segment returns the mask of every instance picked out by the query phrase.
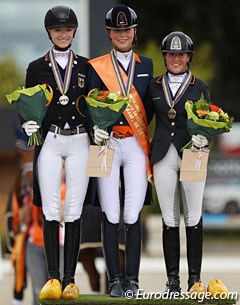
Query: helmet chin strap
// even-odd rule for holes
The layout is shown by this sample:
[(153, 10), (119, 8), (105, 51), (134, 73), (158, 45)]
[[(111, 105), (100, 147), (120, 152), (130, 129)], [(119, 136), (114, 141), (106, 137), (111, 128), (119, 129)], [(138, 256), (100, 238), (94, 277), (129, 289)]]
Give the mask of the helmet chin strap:
[(119, 52), (122, 53), (127, 53), (131, 51), (133, 49), (131, 48), (127, 50), (121, 51), (123, 50), (118, 49), (115, 45), (114, 48), (114, 49)]
[(67, 47), (63, 48), (61, 48), (55, 44), (54, 45), (55, 50), (62, 51), (63, 52), (64, 51), (68, 51), (66, 50), (70, 49), (71, 45), (70, 43)]
[(186, 71), (187, 73), (189, 69), (186, 69), (184, 72), (176, 73), (173, 72), (168, 70), (169, 73), (173, 75), (177, 75), (175, 76), (179, 75), (182, 75), (186, 73)]

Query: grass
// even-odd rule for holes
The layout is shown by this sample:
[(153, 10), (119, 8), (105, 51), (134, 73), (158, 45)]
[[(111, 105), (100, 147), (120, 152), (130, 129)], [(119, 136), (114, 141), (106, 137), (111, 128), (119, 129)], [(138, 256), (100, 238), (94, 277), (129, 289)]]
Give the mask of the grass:
[(65, 300), (61, 299), (57, 300), (48, 300), (38, 301), (40, 305), (60, 305), (64, 304), (69, 305), (80, 305), (84, 304), (93, 305), (105, 305), (109, 304), (114, 305), (124, 304), (153, 305), (157, 304), (166, 305), (179, 305), (177, 304), (186, 305), (195, 305), (199, 304), (206, 305), (210, 304), (217, 305), (225, 305), (236, 304), (236, 300), (232, 299), (219, 300), (213, 299), (204, 299), (203, 301), (199, 300), (175, 298), (167, 299), (162, 298), (156, 299), (135, 299), (117, 298), (113, 298), (102, 294), (98, 295), (88, 294), (83, 294), (76, 300)]

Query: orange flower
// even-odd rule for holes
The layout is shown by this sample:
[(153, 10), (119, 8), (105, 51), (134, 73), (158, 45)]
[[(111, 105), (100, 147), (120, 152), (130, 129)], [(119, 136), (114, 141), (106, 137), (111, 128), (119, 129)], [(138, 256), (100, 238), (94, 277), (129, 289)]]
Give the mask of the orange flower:
[(196, 110), (196, 114), (201, 118), (201, 117), (205, 117), (208, 113), (208, 111), (204, 110)]
[(110, 92), (107, 90), (103, 90), (102, 93), (104, 95), (108, 95)]
[(100, 95), (97, 97), (99, 101), (100, 100), (101, 100), (105, 98), (105, 95)]
[(97, 97), (98, 100), (101, 101), (105, 101), (105, 98), (106, 100), (108, 93), (109, 95), (109, 91), (107, 90), (102, 90), (104, 91), (100, 91), (100, 93)]

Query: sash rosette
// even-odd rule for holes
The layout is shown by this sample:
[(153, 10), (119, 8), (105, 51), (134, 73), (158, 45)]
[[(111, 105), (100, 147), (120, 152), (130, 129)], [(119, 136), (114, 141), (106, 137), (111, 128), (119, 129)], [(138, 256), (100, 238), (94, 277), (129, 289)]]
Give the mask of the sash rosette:
[[(13, 93), (6, 95), (7, 101), (11, 104), (15, 105), (20, 116), (26, 121), (32, 120), (37, 122), (37, 124), (41, 127), (43, 119), (47, 111), (47, 107), (51, 102), (53, 96), (53, 92), (51, 87), (45, 83), (41, 85), (37, 85), (33, 87), (18, 89), (13, 92)], [(29, 146), (36, 145), (42, 145), (43, 141), (40, 129), (38, 131), (32, 134), (29, 138), (28, 144)]]
[[(230, 132), (234, 118), (230, 116), (219, 107), (213, 104), (208, 104), (202, 96), (198, 101), (194, 102), (192, 101), (188, 101), (185, 103), (185, 107), (187, 114), (188, 119), (187, 122), (187, 126), (190, 136), (199, 134), (204, 136), (210, 138), (217, 136), (226, 132)], [(190, 140), (182, 149), (190, 148), (192, 144)]]
[[(92, 89), (85, 98), (87, 105), (93, 124), (104, 130), (107, 130), (107, 128), (115, 123), (120, 117), (127, 106), (129, 102), (129, 98), (126, 96), (121, 96), (120, 92), (112, 93), (106, 90), (102, 91), (98, 89)], [(97, 153), (97, 157), (98, 156), (103, 153), (101, 168), (102, 172), (107, 170), (107, 159), (108, 145), (107, 140), (102, 143)]]

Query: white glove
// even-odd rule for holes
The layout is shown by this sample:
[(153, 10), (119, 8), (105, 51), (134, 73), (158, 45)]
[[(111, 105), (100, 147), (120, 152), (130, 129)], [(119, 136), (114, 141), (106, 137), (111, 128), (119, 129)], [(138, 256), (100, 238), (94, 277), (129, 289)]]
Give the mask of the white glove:
[(98, 126), (95, 126), (93, 127), (94, 131), (94, 140), (95, 144), (99, 145), (105, 140), (109, 139), (109, 133), (106, 131), (97, 127)]
[(206, 137), (198, 134), (199, 135), (193, 135), (191, 140), (192, 140), (193, 145), (198, 148), (202, 148), (203, 147), (208, 146), (208, 141)]
[(37, 131), (40, 127), (37, 123), (37, 122), (31, 120), (26, 122), (22, 125), (22, 128), (24, 128), (27, 135), (30, 136), (35, 132), (37, 132)]

